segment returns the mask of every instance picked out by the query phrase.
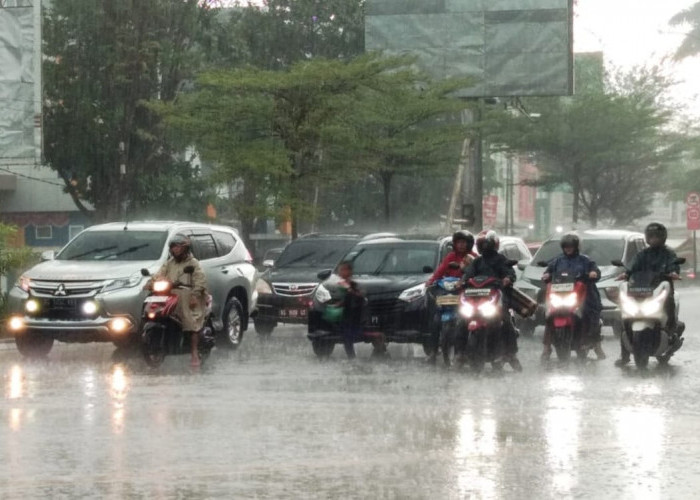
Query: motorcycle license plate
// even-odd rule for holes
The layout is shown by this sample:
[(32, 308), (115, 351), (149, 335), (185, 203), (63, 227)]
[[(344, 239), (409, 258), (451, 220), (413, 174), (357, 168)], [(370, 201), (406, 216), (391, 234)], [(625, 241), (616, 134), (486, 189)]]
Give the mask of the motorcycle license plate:
[(443, 295), (445, 296), (440, 296), (436, 298), (436, 304), (440, 306), (458, 305), (459, 303), (459, 297), (455, 295)]
[(147, 303), (163, 303), (167, 302), (168, 298), (169, 297), (163, 296), (150, 296), (145, 299), (146, 304)]
[(301, 318), (306, 317), (307, 313), (306, 309), (281, 309), (280, 312), (280, 317), (293, 318)]
[(554, 292), (570, 292), (574, 290), (574, 283), (561, 283), (559, 284), (552, 284), (551, 290)]
[(486, 296), (490, 295), (491, 291), (490, 289), (469, 288), (464, 291), (464, 294), (468, 296)]

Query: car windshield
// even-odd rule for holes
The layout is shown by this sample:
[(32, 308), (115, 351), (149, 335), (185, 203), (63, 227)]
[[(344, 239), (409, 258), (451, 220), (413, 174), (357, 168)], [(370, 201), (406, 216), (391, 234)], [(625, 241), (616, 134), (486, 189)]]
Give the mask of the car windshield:
[(298, 240), (286, 247), (275, 263), (276, 267), (281, 268), (289, 267), (302, 268), (331, 268), (337, 264), (341, 258), (355, 243), (354, 240), (308, 240), (304, 241)]
[(84, 231), (68, 244), (57, 256), (56, 260), (97, 261), (103, 260), (116, 261), (137, 261), (158, 260), (162, 254), (167, 236), (167, 231), (129, 231)]
[(355, 250), (346, 257), (353, 260), (353, 272), (357, 275), (363, 274), (378, 275), (405, 274), (420, 274), (425, 273), (424, 267), (434, 268), (437, 259), (438, 245), (434, 243), (418, 244), (412, 245), (392, 245), (366, 246)]
[[(624, 239), (608, 239), (596, 238), (581, 241), (581, 253), (586, 255), (600, 266), (605, 266), (610, 265), (611, 260), (622, 259), (624, 248)], [(543, 261), (548, 262), (562, 253), (559, 240), (551, 240), (544, 243), (542, 247), (538, 250), (533, 259), (535, 263)]]

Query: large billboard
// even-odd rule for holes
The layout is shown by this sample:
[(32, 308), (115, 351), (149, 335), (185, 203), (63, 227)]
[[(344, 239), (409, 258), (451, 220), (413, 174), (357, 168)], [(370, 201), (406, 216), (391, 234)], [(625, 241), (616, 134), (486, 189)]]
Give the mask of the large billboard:
[(0, 3), (0, 164), (17, 164), (38, 163), (41, 155), (41, 138), (40, 127), (41, 121), (40, 36), (40, 0), (7, 0)]
[(471, 79), (475, 84), (459, 93), (464, 97), (558, 95), (569, 95), (573, 93), (573, 51), (572, 20), (573, 0), (366, 0), (366, 51), (383, 51), (387, 54), (416, 54), (418, 66), (435, 78), (458, 77)]

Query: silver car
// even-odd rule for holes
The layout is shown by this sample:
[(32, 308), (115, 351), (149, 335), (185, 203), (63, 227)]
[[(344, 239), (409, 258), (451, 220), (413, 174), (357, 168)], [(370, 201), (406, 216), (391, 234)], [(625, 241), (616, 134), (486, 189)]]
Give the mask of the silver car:
[(55, 340), (66, 342), (110, 341), (119, 347), (133, 342), (139, 330), (146, 293), (143, 289), (145, 281), (140, 269), (155, 273), (168, 258), (168, 241), (176, 232), (190, 236), (194, 256), (199, 260), (207, 277), (209, 291), (213, 299), (214, 326), (221, 338), (219, 344), (233, 348), (237, 347), (248, 324), (249, 317), (256, 308), (256, 271), (250, 254), (235, 230), (229, 227), (194, 223), (153, 221), (147, 222), (112, 223), (93, 226), (83, 231), (54, 256), (50, 251), (41, 256), (44, 261), (24, 273), (9, 294), (9, 313), (8, 328), (13, 334), (19, 351), (26, 356), (43, 356), (49, 352)]

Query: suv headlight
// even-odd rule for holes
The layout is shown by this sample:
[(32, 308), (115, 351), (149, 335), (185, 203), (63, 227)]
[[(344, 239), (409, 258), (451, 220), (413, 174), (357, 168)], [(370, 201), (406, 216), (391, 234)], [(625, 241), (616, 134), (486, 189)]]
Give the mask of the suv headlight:
[(16, 284), (16, 286), (26, 292), (28, 292), (30, 288), (31, 284), (31, 280), (25, 276), (21, 276), (18, 280)]
[(329, 301), (333, 298), (330, 293), (326, 287), (321, 284), (319, 284), (316, 289), (315, 294), (315, 300), (320, 303), (324, 303)]
[(143, 278), (140, 272), (134, 274), (127, 278), (116, 279), (107, 281), (103, 286), (101, 292), (106, 292), (125, 288), (129, 288), (134, 287), (140, 284)]
[(426, 292), (426, 288), (424, 283), (423, 283), (416, 286), (409, 288), (405, 290), (399, 295), (398, 299), (408, 302), (418, 299), (424, 296)]
[(268, 283), (268, 282), (263, 279), (259, 279), (256, 284), (256, 292), (259, 294), (271, 294), (274, 292), (273, 291), (271, 287)]

